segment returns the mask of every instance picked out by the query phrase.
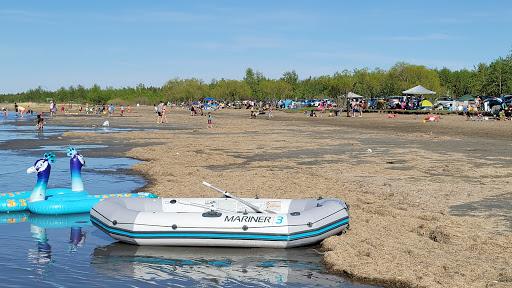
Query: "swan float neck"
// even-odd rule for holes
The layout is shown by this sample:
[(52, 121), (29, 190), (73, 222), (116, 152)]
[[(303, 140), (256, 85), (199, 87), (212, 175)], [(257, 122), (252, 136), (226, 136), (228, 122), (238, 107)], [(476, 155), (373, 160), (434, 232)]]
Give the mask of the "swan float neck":
[(34, 202), (41, 201), (45, 200), (46, 195), (46, 191), (49, 178), (50, 177), (51, 167), (50, 163), (54, 163), (55, 155), (52, 153), (45, 153), (43, 158), (36, 161), (33, 166), (27, 169), (27, 173), (33, 173), (37, 172), (37, 180), (32, 192), (29, 198), (29, 202)]
[(85, 163), (84, 157), (80, 154), (78, 152), (75, 148), (69, 147), (67, 150), (67, 154), (70, 158), (71, 185), (71, 190), (74, 192), (84, 192), (84, 186), (81, 174), (81, 170)]

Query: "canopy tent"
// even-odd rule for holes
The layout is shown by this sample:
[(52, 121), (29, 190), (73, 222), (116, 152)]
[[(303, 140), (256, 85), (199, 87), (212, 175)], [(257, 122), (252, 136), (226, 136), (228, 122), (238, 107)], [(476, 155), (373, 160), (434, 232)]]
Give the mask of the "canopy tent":
[(211, 97), (206, 97), (205, 96), (204, 101), (215, 101), (215, 98)]
[(422, 102), (421, 100), (420, 106), (423, 107), (431, 107), (434, 105), (428, 100), (423, 100)]
[(347, 98), (350, 99), (359, 98), (363, 98), (363, 96), (357, 94), (352, 92), (350, 92), (347, 94)]
[(420, 85), (414, 87), (409, 89), (402, 92), (403, 94), (412, 95), (431, 95), (436, 94), (436, 92), (429, 90), (424, 87)]

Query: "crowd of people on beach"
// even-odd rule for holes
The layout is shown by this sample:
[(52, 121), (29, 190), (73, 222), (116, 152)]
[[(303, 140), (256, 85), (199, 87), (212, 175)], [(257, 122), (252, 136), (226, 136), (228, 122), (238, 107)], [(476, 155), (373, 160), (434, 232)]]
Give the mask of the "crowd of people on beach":
[[(153, 106), (157, 124), (163, 124), (168, 123), (168, 113), (171, 106), (186, 108), (190, 111), (191, 116), (206, 116), (207, 128), (213, 128), (214, 114), (216, 110), (227, 108), (248, 110), (250, 119), (260, 118), (262, 114), (269, 120), (273, 118), (274, 110), (290, 109), (291, 106), (286, 106), (286, 101), (255, 101), (251, 100), (228, 102), (214, 100), (210, 97), (208, 100), (191, 102), (173, 103), (161, 101)], [(347, 117), (362, 117), (365, 111), (371, 112), (374, 105), (381, 106), (363, 98), (348, 98), (344, 106), (338, 106), (332, 101), (323, 100), (301, 109), (308, 118), (322, 117), (328, 111), (328, 117), (337, 117), (345, 110)], [(503, 104), (497, 105), (487, 101), (483, 101), (480, 97), (476, 97), (472, 102), (467, 101), (454, 108), (452, 104), (448, 105), (451, 111), (465, 115), (466, 119), (479, 121), (486, 120), (512, 120), (512, 106)], [(83, 114), (112, 117), (116, 116), (123, 117), (132, 111), (131, 106), (122, 104), (118, 105), (112, 103), (99, 105), (79, 104), (73, 110), (73, 103), (58, 104), (52, 99), (49, 104), (49, 118), (55, 117), (57, 113), (77, 115)], [(404, 96), (394, 103), (394, 109), (387, 109), (387, 118), (397, 118), (401, 111), (412, 113), (430, 112), (421, 117), (424, 122), (440, 122), (441, 116), (433, 109), (422, 110), (417, 108), (422, 98), (409, 98)], [(14, 114), (21, 119), (27, 115), (35, 115), (29, 104), (27, 107), (14, 103)], [(36, 113), (36, 126), (38, 130), (44, 129), (45, 123), (44, 112)], [(9, 116), (9, 109), (4, 105), (1, 109), (0, 115), (5, 119)], [(413, 111), (406, 111), (410, 109), (417, 109)]]

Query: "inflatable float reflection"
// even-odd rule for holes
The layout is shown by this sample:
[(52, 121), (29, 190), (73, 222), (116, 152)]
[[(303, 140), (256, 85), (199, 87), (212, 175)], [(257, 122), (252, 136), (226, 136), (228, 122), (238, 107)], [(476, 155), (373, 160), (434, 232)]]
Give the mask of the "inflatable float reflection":
[(33, 238), (36, 242), (36, 249), (29, 252), (29, 258), (33, 263), (43, 264), (51, 262), (52, 254), (52, 250), (47, 233), (47, 229), (64, 228), (70, 228), (69, 245), (69, 252), (75, 252), (80, 247), (82, 247), (86, 238), (86, 234), (81, 228), (91, 225), (89, 213), (60, 215), (46, 215), (34, 214), (24, 211), (19, 212), (3, 213), (0, 214), (0, 224), (30, 223), (30, 230)]
[(144, 281), (165, 281), (165, 283), (174, 283), (180, 281), (188, 282), (192, 281), (207, 285), (231, 286), (243, 283), (250, 285), (279, 285), (300, 284), (300, 286), (321, 286), (325, 287), (334, 286), (339, 287), (345, 280), (339, 277), (323, 273), (324, 269), (321, 263), (321, 256), (312, 248), (271, 249), (257, 248), (223, 248), (189, 247), (139, 246), (120, 243), (119, 242), (94, 249), (91, 265), (100, 273), (115, 277), (130, 277)]

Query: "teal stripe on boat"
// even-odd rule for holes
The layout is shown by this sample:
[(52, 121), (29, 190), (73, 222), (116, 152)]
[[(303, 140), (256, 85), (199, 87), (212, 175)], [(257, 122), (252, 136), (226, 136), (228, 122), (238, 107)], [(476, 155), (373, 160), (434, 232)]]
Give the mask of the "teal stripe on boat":
[(349, 223), (349, 218), (340, 221), (329, 225), (318, 230), (291, 235), (271, 235), (249, 234), (235, 234), (228, 233), (224, 234), (220, 233), (151, 233), (135, 233), (116, 229), (106, 226), (95, 218), (91, 218), (92, 222), (103, 229), (112, 233), (133, 238), (196, 238), (237, 239), (260, 240), (267, 240), (288, 241), (317, 236)]

